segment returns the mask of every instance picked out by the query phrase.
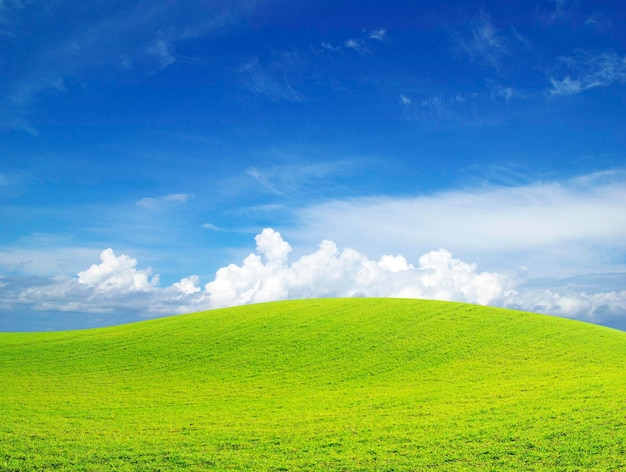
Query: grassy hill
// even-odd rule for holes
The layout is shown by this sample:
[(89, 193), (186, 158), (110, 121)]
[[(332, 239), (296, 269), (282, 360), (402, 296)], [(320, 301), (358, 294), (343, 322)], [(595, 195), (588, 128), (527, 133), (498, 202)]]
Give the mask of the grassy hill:
[(480, 306), (432, 301), (373, 299), (327, 299), (260, 304), (167, 318), (102, 329), (46, 333), (0, 333), (0, 471), (65, 470), (167, 471), (174, 470), (267, 471), (552, 470), (626, 470), (626, 333), (570, 320)]

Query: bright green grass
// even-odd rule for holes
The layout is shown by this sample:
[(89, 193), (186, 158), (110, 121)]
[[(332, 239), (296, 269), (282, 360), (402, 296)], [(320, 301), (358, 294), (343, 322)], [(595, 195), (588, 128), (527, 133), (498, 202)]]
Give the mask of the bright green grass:
[(609, 471), (626, 470), (626, 333), (560, 318), (471, 305), (418, 300), (328, 299), (272, 303), (225, 309), (108, 328), (72, 332), (0, 334), (0, 471), (72, 470), (167, 471), (174, 470), (266, 471), (553, 470)]

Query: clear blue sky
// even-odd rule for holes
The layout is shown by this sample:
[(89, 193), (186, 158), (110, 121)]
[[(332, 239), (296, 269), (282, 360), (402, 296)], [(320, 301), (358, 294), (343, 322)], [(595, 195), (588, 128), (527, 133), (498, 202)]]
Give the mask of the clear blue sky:
[(434, 2), (365, 0), (165, 1), (0, 1), (0, 330), (47, 330), (97, 326), (240, 303), (312, 296), (418, 296), (514, 307), (626, 328), (626, 9), (619, 0), (454, 1)]

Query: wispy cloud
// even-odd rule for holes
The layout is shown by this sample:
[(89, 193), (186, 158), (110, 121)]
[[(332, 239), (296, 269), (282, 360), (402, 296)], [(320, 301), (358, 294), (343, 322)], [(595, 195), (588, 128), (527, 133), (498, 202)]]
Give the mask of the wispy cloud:
[(315, 184), (318, 181), (348, 170), (353, 165), (347, 161), (335, 161), (331, 162), (312, 163), (310, 162), (287, 162), (264, 167), (251, 167), (246, 170), (246, 174), (251, 177), (267, 191), (279, 195), (283, 195), (292, 193)]
[(148, 54), (155, 56), (157, 58), (159, 67), (160, 69), (164, 69), (172, 64), (176, 61), (176, 57), (173, 53), (173, 48), (172, 43), (163, 39), (157, 38), (151, 43), (147, 49)]
[(580, 0), (548, 0), (552, 8), (545, 14), (543, 19), (545, 23), (549, 24), (564, 21), (570, 20), (576, 11), (577, 11), (580, 4)]
[(401, 93), (399, 101), (401, 105), (406, 106), (411, 105), (412, 103), (412, 99), (406, 95), (402, 94)]
[(267, 68), (262, 66), (259, 60), (255, 58), (243, 65), (240, 71), (246, 78), (247, 88), (254, 93), (268, 98), (274, 101), (286, 101), (294, 103), (301, 103), (306, 101), (305, 95), (294, 88), (288, 79), (285, 71), (279, 71), (273, 70), (271, 73)]
[(227, 232), (228, 230), (222, 228), (217, 226), (217, 225), (210, 223), (203, 223), (201, 226), (202, 228), (207, 229), (212, 231), (223, 232)]
[(299, 228), (289, 233), (303, 244), (328, 236), (341, 244), (359, 248), (370, 254), (380, 254), (391, 244), (403, 252), (427, 251), (433, 247), (443, 247), (462, 257), (477, 260), (490, 269), (505, 270), (504, 266), (528, 266), (534, 276), (565, 276), (577, 273), (605, 272), (626, 269), (624, 264), (610, 264), (609, 254), (613, 251), (626, 251), (626, 219), (623, 214), (626, 203), (626, 173), (618, 172), (598, 174), (562, 182), (542, 182), (509, 187), (499, 186), (485, 186), (410, 198), (374, 197), (333, 201), (301, 210)]
[(70, 275), (85, 267), (86, 262), (92, 260), (99, 250), (93, 248), (76, 246), (70, 246), (67, 241), (51, 241), (47, 244), (35, 241), (31, 236), (24, 247), (8, 246), (0, 247), (0, 271), (6, 273), (18, 273), (43, 275), (52, 275), (57, 274)]
[(558, 79), (551, 76), (550, 81), (552, 86), (549, 92), (553, 95), (574, 95), (596, 87), (606, 87), (615, 84), (626, 84), (626, 56), (620, 56), (614, 53), (591, 54), (583, 50), (579, 49), (574, 57), (560, 57), (560, 63), (565, 71), (565, 77)]
[(364, 55), (369, 52), (364, 39), (356, 38), (352, 38), (344, 41), (344, 47), (354, 50), (360, 54)]
[(443, 117), (448, 114), (448, 105), (443, 101), (441, 97), (437, 96), (433, 96), (422, 100), (420, 104), (423, 115), (424, 114), (430, 119), (438, 119)]
[(13, 174), (3, 173), (0, 172), (0, 191), (10, 189), (19, 186), (25, 179), (21, 176)]
[(195, 196), (189, 193), (176, 193), (157, 197), (145, 197), (136, 202), (137, 206), (145, 208), (157, 209), (170, 204), (176, 204), (185, 203)]
[(337, 46), (333, 46), (333, 45), (325, 41), (324, 41), (319, 45), (325, 50), (336, 52), (341, 50), (341, 47)]
[[(263, 214), (289, 213), (290, 209), (286, 205), (282, 203), (268, 203), (270, 204), (253, 205), (231, 209), (226, 212), (229, 215), (250, 217), (248, 216)], [(254, 229), (246, 229), (245, 231), (248, 233), (254, 232)]]
[(369, 32), (368, 37), (370, 39), (381, 41), (385, 40), (387, 31), (383, 28), (378, 28), (380, 29), (373, 30)]
[(370, 53), (370, 45), (374, 42), (385, 42), (387, 39), (387, 31), (384, 27), (372, 30), (363, 30), (361, 36), (346, 39), (342, 45), (334, 45), (326, 41), (322, 41), (320, 44), (322, 51), (315, 51), (316, 53), (327, 52), (338, 52), (347, 49), (354, 51), (362, 55), (366, 55)]
[(456, 51), (472, 61), (477, 61), (484, 62), (493, 67), (498, 67), (502, 58), (510, 53), (508, 42), (504, 34), (495, 27), (490, 16), (484, 12), (481, 12), (480, 16), (476, 19), (469, 21), (465, 27), (450, 29)]
[(457, 122), (466, 125), (475, 125), (480, 126), (500, 123), (516, 113), (517, 105), (523, 106), (525, 100), (534, 97), (524, 91), (489, 80), (485, 82), (485, 86), (477, 92), (470, 92), (464, 91), (455, 94), (453, 90), (430, 96), (410, 96), (406, 94), (400, 94), (399, 104), (406, 119), (428, 122)]
[[(0, 63), (14, 65), (11, 69), (5, 67), (0, 78), (0, 126), (23, 129), (36, 135), (37, 131), (30, 123), (28, 117), (36, 108), (38, 97), (51, 89), (64, 94), (87, 73), (125, 69), (148, 75), (168, 67), (176, 62), (175, 46), (190, 38), (218, 31), (238, 17), (202, 7), (199, 3), (193, 2), (183, 8), (170, 2), (131, 2), (121, 7), (99, 4), (88, 4), (78, 15), (74, 14), (75, 6), (72, 2), (58, 1), (42, 9), (37, 2), (3, 2), (0, 12)], [(234, 2), (231, 12), (239, 11), (244, 12), (252, 8), (247, 0)], [(28, 40), (28, 50), (21, 46), (27, 42), (23, 37), (24, 31), (35, 38), (45, 34), (46, 41)], [(55, 31), (53, 36), (45, 31)]]

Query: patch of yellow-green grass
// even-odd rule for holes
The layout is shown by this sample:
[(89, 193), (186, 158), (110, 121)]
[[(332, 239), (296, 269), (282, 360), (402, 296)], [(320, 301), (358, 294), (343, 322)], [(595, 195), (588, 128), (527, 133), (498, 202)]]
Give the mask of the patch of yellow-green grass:
[(326, 299), (281, 302), (237, 307), (101, 329), (47, 333), (0, 333), (0, 470), (157, 471), (175, 470), (274, 471), (555, 470), (626, 470), (626, 336), (624, 332), (565, 319), (473, 305), (432, 301), (385, 299)]

